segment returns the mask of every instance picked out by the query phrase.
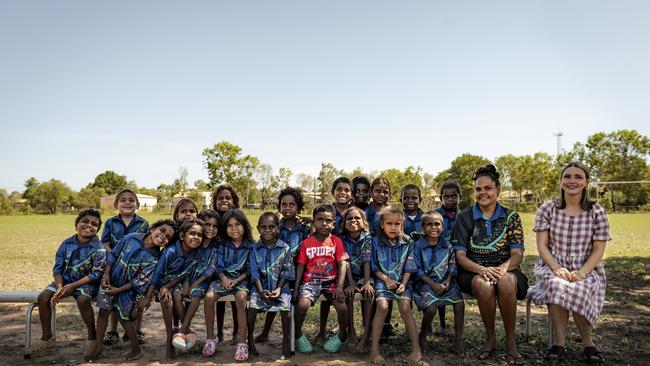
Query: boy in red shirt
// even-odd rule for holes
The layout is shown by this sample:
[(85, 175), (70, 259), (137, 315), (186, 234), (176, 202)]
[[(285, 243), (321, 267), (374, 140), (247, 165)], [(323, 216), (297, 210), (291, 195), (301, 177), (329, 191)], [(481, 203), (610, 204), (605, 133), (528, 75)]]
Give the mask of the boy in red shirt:
[(310, 353), (313, 349), (311, 343), (302, 332), (302, 326), (308, 310), (321, 294), (334, 304), (337, 313), (339, 325), (339, 332), (325, 342), (323, 347), (326, 352), (337, 353), (348, 340), (348, 315), (345, 301), (344, 286), (346, 263), (349, 257), (340, 238), (330, 233), (335, 223), (335, 213), (331, 205), (320, 205), (313, 210), (313, 225), (315, 229), (314, 235), (307, 238), (302, 243), (297, 261), (296, 279), (292, 299), (296, 307), (295, 321), (296, 331), (296, 347), (302, 353)]

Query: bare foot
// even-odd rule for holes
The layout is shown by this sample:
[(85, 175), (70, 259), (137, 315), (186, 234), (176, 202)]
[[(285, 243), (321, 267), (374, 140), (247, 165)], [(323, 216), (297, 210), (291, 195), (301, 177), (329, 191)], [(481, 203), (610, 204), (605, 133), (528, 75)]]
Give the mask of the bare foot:
[(239, 338), (238, 334), (233, 334), (233, 337), (231, 341), (231, 345), (237, 345), (235, 344), (239, 343)]
[(93, 362), (97, 360), (101, 355), (103, 351), (103, 347), (101, 344), (101, 342), (97, 342), (96, 346), (92, 352), (85, 356), (85, 360), (88, 362)]
[(371, 362), (371, 363), (376, 364), (380, 364), (382, 365), (386, 363), (385, 359), (379, 354), (378, 353), (370, 356)]
[(492, 353), (494, 349), (496, 342), (495, 338), (491, 337), (487, 339), (486, 340), (481, 348), (477, 357), (480, 360), (484, 360), (488, 358)]
[(368, 348), (368, 339), (364, 337), (357, 345), (354, 349), (358, 352), (360, 353), (364, 353), (367, 352)]
[(259, 356), (259, 353), (255, 346), (256, 345), (251, 345), (253, 346), (249, 346), (249, 354), (253, 356)]
[(455, 338), (454, 341), (454, 350), (456, 354), (456, 355), (461, 356), (464, 354), (464, 349), (463, 340), (461, 339)]
[(261, 334), (256, 337), (254, 339), (256, 343), (263, 343), (267, 341), (268, 341), (268, 334), (261, 333)]
[(175, 349), (170, 345), (167, 345), (166, 352), (166, 358), (167, 360), (171, 360), (175, 359), (176, 355)]
[(418, 342), (421, 349), (422, 350), (426, 349), (425, 348), (426, 342), (426, 338), (427, 336), (425, 332), (421, 332), (418, 338)]
[(135, 349), (131, 349), (133, 350), (129, 353), (125, 355), (125, 360), (129, 361), (133, 361), (138, 359), (142, 357), (143, 355), (143, 353), (141, 349), (139, 348)]
[(417, 363), (421, 361), (422, 359), (422, 357), (421, 352), (417, 351), (413, 351), (407, 356), (406, 360), (409, 362), (413, 363)]
[(359, 342), (359, 338), (355, 335), (357, 334), (351, 334), (349, 337), (348, 343), (350, 347), (354, 348)]

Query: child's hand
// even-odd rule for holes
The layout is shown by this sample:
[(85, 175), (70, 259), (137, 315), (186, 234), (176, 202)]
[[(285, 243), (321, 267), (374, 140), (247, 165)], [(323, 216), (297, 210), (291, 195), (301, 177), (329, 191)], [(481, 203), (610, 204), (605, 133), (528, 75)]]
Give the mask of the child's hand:
[(367, 299), (371, 299), (374, 298), (375, 292), (375, 290), (369, 282), (363, 285), (361, 290), (364, 295)]
[(405, 285), (403, 284), (399, 284), (399, 285), (395, 291), (396, 293), (402, 295), (400, 294), (404, 293), (405, 289)]
[(441, 294), (445, 292), (446, 291), (446, 287), (444, 284), (434, 283), (434, 284), (432, 287), (432, 288), (436, 294)]
[(226, 289), (228, 291), (233, 290), (231, 289), (235, 286), (235, 282), (232, 280), (227, 278), (222, 282), (224, 289)]
[(189, 282), (185, 282), (182, 287), (181, 290), (181, 295), (184, 297), (189, 297), (190, 291), (190, 289)]
[(277, 288), (270, 292), (269, 293), (269, 297), (274, 299), (279, 297), (281, 293), (281, 289), (279, 288)]
[(104, 273), (103, 277), (102, 275), (101, 286), (102, 286), (106, 288), (110, 287), (110, 277), (108, 273)]
[(400, 284), (400, 283), (389, 278), (386, 279), (385, 283), (389, 290), (393, 291), (397, 289)]
[(118, 294), (115, 288), (108, 286), (110, 287), (105, 288), (105, 293), (110, 296), (114, 296), (118, 295)]
[(356, 286), (353, 284), (352, 284), (345, 288), (345, 295), (349, 298), (354, 298), (355, 294), (358, 290)]
[(143, 313), (149, 308), (151, 301), (152, 300), (148, 297), (144, 297), (136, 304), (136, 308), (139, 313)]
[(159, 297), (161, 302), (170, 302), (172, 301), (172, 297), (171, 290), (168, 288), (163, 286), (162, 288), (161, 286), (159, 293)]
[(292, 293), (291, 303), (294, 305), (296, 305), (298, 304), (299, 296), (298, 298), (299, 292), (299, 290), (294, 290)]
[(334, 300), (338, 302), (345, 302), (346, 298), (344, 289), (341, 287), (337, 286), (334, 295)]

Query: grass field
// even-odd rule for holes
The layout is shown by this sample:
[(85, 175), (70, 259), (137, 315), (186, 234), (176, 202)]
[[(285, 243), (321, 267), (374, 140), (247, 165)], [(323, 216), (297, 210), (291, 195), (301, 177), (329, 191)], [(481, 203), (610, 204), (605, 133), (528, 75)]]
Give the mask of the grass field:
[[(606, 252), (606, 268), (608, 279), (606, 302), (596, 332), (596, 341), (605, 353), (607, 360), (613, 364), (644, 364), (650, 356), (646, 348), (639, 345), (650, 343), (650, 254), (647, 249), (650, 242), (650, 214), (611, 214), (609, 218), (613, 240), (608, 245)], [(40, 290), (51, 281), (51, 271), (55, 252), (61, 241), (74, 233), (74, 215), (34, 216), (0, 216), (0, 291), (15, 290)], [(450, 338), (431, 337), (429, 348), (438, 353), (450, 364), (468, 365), (475, 364), (474, 353), (482, 343), (483, 330), (475, 302), (467, 302), (465, 335), (467, 354), (463, 359), (445, 355), (452, 344)], [(545, 326), (545, 307), (534, 307), (533, 334), (529, 340), (525, 339), (523, 326), (518, 328), (518, 342), (520, 350), (532, 365), (540, 360), (546, 347)], [(534, 280), (532, 268), (537, 256), (533, 228), (534, 214), (521, 214), (526, 237), (526, 258), (523, 267), (532, 284)], [(386, 345), (383, 350), (387, 356), (399, 360), (402, 353), (407, 354), (408, 345), (401, 336), (396, 342)], [(578, 364), (580, 343), (574, 339), (578, 332), (571, 324), (568, 345), (574, 355), (572, 363)], [(310, 311), (306, 329), (309, 334), (317, 333), (318, 311)], [(404, 330), (396, 311), (391, 320), (398, 325), (398, 334)], [(151, 222), (167, 216), (146, 214), (145, 218)], [(453, 312), (448, 310), (448, 324), (453, 325)], [(335, 327), (335, 316), (333, 310), (330, 316), (331, 328)], [(523, 303), (517, 320), (523, 324)], [(500, 363), (506, 355), (500, 354), (494, 362)], [(255, 213), (250, 214), (253, 223), (257, 222)], [(416, 312), (416, 322), (420, 319), (420, 312)], [(502, 338), (499, 343), (503, 354)]]

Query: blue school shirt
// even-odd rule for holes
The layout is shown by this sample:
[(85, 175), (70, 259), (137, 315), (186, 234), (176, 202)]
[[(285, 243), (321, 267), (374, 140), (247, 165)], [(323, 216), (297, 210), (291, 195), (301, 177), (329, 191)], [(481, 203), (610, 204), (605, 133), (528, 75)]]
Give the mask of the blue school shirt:
[(458, 211), (455, 211), (455, 214), (451, 215), (449, 213), (444, 207), (439, 207), (436, 211), (442, 215), (444, 224), (444, 230), (442, 236), (445, 240), (449, 242), (451, 241), (451, 237), (453, 226), (455, 223), (458, 215)]
[(376, 235), (379, 231), (380, 227), (380, 217), (379, 213), (374, 206), (375, 205), (369, 204), (367, 208), (364, 211), (365, 214), (368, 222), (370, 231), (372, 235)]
[(295, 280), (295, 269), (292, 258), (291, 250), (288, 244), (278, 239), (274, 244), (269, 247), (260, 240), (255, 245), (251, 250), (250, 259), (250, 266), (251, 286), (255, 286), (255, 281), (259, 279), (263, 288), (267, 290), (272, 291), (276, 289), (281, 278), (286, 279), (285, 287), (288, 287), (289, 281)]
[(196, 265), (190, 276), (190, 284), (195, 281), (201, 276), (205, 277), (204, 283), (209, 283), (213, 275), (216, 268), (216, 259), (219, 245), (219, 241), (213, 239), (207, 246), (201, 245), (196, 249), (198, 260)]
[(278, 235), (278, 239), (282, 241), (287, 244), (290, 248), (291, 252), (294, 256), (297, 255), (298, 250), (303, 240), (309, 236), (310, 227), (298, 222), (291, 228), (285, 227), (282, 219), (280, 222), (280, 226)]
[[(342, 224), (343, 215), (340, 213), (334, 204), (331, 205), (335, 213), (335, 225), (331, 232), (333, 234), (338, 236), (339, 235), (339, 231)], [(350, 207), (350, 205), (347, 206)]]
[[(418, 269), (415, 263), (412, 252), (413, 246), (413, 242), (400, 237), (397, 243), (393, 245), (377, 236), (372, 238), (372, 255), (371, 270), (373, 273), (378, 271), (385, 274), (394, 281), (401, 281), (404, 273), (408, 272), (412, 273), (416, 273)], [(385, 282), (375, 277), (375, 281), (385, 286)]]
[(104, 227), (101, 238), (101, 243), (109, 243), (111, 248), (114, 248), (115, 246), (125, 235), (133, 233), (147, 233), (149, 230), (149, 224), (145, 219), (135, 213), (127, 228), (120, 215), (117, 215), (109, 218), (104, 225)]
[(235, 279), (245, 273), (249, 273), (250, 262), (249, 257), (251, 250), (255, 244), (255, 242), (244, 240), (237, 248), (230, 239), (228, 239), (221, 245), (218, 248), (215, 274), (218, 278), (219, 274), (224, 273), (225, 276), (230, 279)]
[(424, 211), (418, 208), (418, 211), (414, 219), (412, 219), (404, 213), (403, 230), (404, 233), (410, 236), (414, 232), (418, 232), (418, 233), (422, 232), (422, 218)]
[(90, 241), (83, 245), (79, 243), (76, 234), (62, 242), (57, 251), (55, 257), (55, 262), (53, 268), (53, 276), (62, 275), (64, 285), (73, 283), (87, 276), (90, 278), (93, 283), (98, 283), (104, 272), (106, 260), (106, 251), (102, 243), (96, 235)]
[(439, 283), (443, 282), (448, 276), (456, 276), (457, 271), (454, 250), (451, 244), (443, 238), (441, 236), (435, 246), (431, 246), (428, 242), (425, 237), (421, 237), (415, 244), (414, 249), (414, 258), (417, 268), (417, 278), (421, 280), (422, 278), (427, 277), (431, 278), (434, 282)]
[(372, 237), (369, 232), (362, 232), (357, 240), (352, 239), (349, 235), (343, 233), (340, 237), (342, 241), (349, 258), (350, 269), (355, 280), (363, 278), (363, 267), (364, 263), (370, 263), (372, 260)]
[(131, 282), (134, 290), (141, 294), (145, 292), (149, 285), (161, 254), (159, 247), (145, 248), (144, 239), (149, 234), (139, 233), (133, 233), (125, 236), (111, 252), (108, 257), (107, 263), (111, 265), (110, 282), (113, 287), (121, 287)]
[(187, 256), (184, 255), (181, 241), (177, 241), (176, 243), (167, 246), (164, 250), (158, 262), (155, 272), (151, 281), (152, 285), (158, 288), (174, 280), (188, 276), (192, 272), (198, 261), (197, 252), (196, 250), (192, 250)]

